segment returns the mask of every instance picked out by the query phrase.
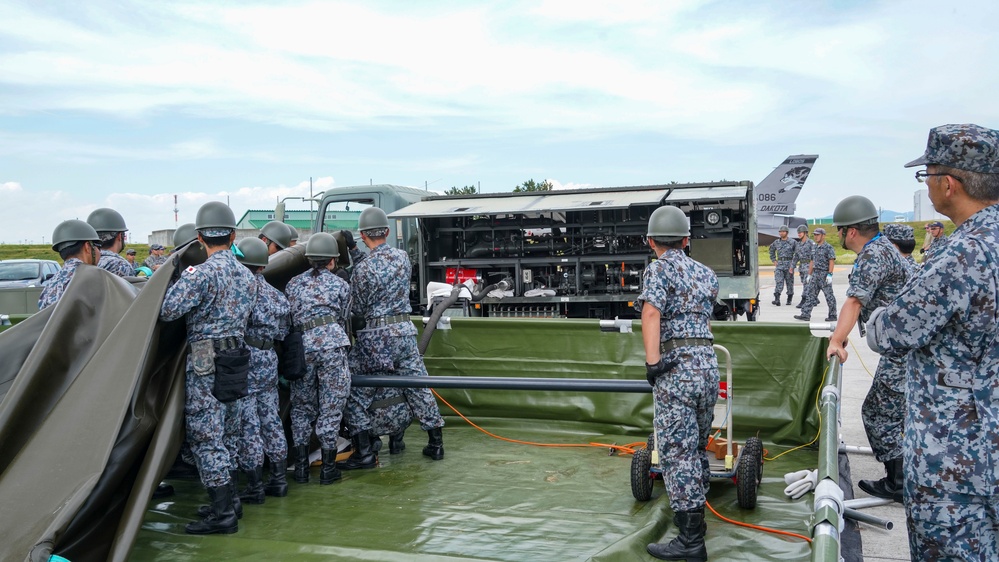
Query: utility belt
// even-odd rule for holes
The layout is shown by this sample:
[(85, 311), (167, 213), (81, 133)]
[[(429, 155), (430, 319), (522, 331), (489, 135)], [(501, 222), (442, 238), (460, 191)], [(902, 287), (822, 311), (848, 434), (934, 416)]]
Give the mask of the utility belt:
[[(243, 339), (236, 337), (226, 337), (222, 338), (214, 338), (202, 341), (211, 341), (213, 349), (217, 351), (233, 350), (241, 348), (243, 344)], [(193, 351), (199, 344), (199, 342), (192, 342), (188, 347)]]
[(713, 340), (708, 338), (673, 338), (660, 343), (660, 353), (664, 354), (682, 347), (694, 346), (711, 347), (713, 346)]
[(260, 339), (248, 336), (244, 337), (245, 343), (250, 346), (262, 350), (269, 350), (274, 349), (274, 339)]
[(336, 318), (330, 314), (307, 321), (295, 327), (295, 330), (303, 332), (326, 325), (336, 323)]
[(401, 404), (406, 402), (405, 398), (401, 393), (399, 394), (385, 399), (373, 401), (369, 409), (370, 413), (374, 411), (387, 408), (394, 405)]
[(366, 320), (366, 329), (371, 329), (383, 327), (388, 325), (406, 322), (411, 322), (411, 317), (407, 314), (397, 314), (399, 315), (384, 316)]

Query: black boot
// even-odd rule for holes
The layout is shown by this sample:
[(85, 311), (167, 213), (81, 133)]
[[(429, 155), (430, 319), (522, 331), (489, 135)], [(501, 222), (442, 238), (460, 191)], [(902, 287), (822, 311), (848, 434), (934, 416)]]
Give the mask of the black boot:
[(401, 454), (406, 448), (404, 441), (405, 430), (389, 435), (389, 451), (391, 455)]
[(296, 482), (304, 484), (309, 482), (309, 470), (310, 466), (308, 445), (295, 445), (296, 461), (294, 471), (294, 477)]
[(793, 294), (788, 294), (786, 303), (787, 305), (791, 305), (793, 302)]
[(438, 427), (428, 430), (428, 445), (423, 450), (423, 455), (427, 456), (435, 460), (442, 460), (444, 457), (444, 450), (442, 436), (442, 429)]
[(862, 490), (871, 495), (877, 497), (903, 503), (903, 489), (904, 485), (903, 464), (902, 458), (898, 458), (884, 463), (886, 468), (887, 476), (877, 481), (867, 480), (861, 480), (858, 485)]
[(337, 453), (336, 449), (324, 449), (321, 450), (322, 458), (322, 465), (320, 473), (320, 485), (327, 485), (342, 479), (341, 471), (336, 466), (336, 459)]
[(263, 466), (258, 466), (253, 469), (246, 471), (248, 479), (248, 483), (246, 487), (239, 495), (240, 501), (255, 504), (263, 504), (265, 501), (265, 493), (263, 481)]
[(775, 294), (774, 301), (773, 299), (772, 304), (778, 307), (781, 305), (780, 300), (780, 296), (779, 294)]
[(828, 322), (837, 321), (837, 316), (834, 312), (828, 316), (824, 320)]
[(802, 297), (802, 298), (796, 306), (796, 308), (801, 309), (803, 306), (804, 301), (804, 297)]
[(231, 486), (211, 487), (207, 489), (210, 500), (206, 516), (200, 521), (193, 522), (186, 525), (185, 529), (188, 534), (202, 535), (209, 534), (230, 534), (238, 531), (238, 519), (235, 512)]
[(336, 467), (342, 470), (369, 469), (376, 467), (377, 461), (377, 457), (374, 450), (372, 438), (368, 430), (364, 430), (352, 436), (353, 448), (353, 454), (344, 461), (335, 464)]
[(175, 491), (173, 486), (164, 482), (161, 482), (153, 493), (152, 496), (153, 499), (160, 499), (173, 496)]
[(704, 536), (706, 528), (704, 521), (703, 507), (696, 511), (676, 512), (674, 519), (681, 533), (667, 544), (663, 543), (655, 543), (647, 545), (647, 552), (657, 559), (666, 560), (685, 560), (689, 562), (705, 562), (707, 558)]
[[(238, 492), (238, 470), (229, 470), (230, 480), (228, 486), (230, 489), (230, 495), (232, 499), (233, 506), (237, 519), (241, 519), (243, 516), (242, 504)], [(212, 505), (203, 505), (198, 508), (197, 512), (200, 517), (205, 518), (211, 514)]]
[(270, 478), (264, 489), (265, 495), (276, 497), (285, 497), (288, 493), (288, 487), (286, 478), (287, 468), (287, 461), (283, 460), (279, 461), (271, 460), (270, 465)]

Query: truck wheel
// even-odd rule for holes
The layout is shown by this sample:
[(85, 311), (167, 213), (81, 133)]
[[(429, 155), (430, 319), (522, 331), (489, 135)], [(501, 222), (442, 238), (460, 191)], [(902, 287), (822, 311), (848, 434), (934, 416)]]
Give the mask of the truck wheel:
[(651, 472), (651, 451), (647, 448), (636, 450), (632, 457), (631, 472), (631, 487), (633, 495), (637, 501), (648, 501), (652, 496), (653, 480)]
[(762, 480), (763, 462), (763, 450), (762, 441), (757, 437), (749, 437), (746, 442), (739, 459), (736, 476), (738, 505), (744, 509), (753, 509), (756, 505), (758, 488)]

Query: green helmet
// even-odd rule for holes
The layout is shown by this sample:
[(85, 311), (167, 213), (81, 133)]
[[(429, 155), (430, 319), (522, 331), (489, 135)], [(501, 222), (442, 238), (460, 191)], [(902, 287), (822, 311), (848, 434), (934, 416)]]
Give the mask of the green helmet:
[(176, 248), (184, 245), (192, 241), (197, 239), (197, 232), (194, 223), (187, 223), (182, 225), (175, 230), (173, 237), (173, 246)]
[(261, 228), (260, 233), (273, 242), (281, 249), (289, 247), (291, 239), (291, 234), (288, 227), (283, 223), (276, 221), (270, 221)]
[(61, 222), (54, 230), (52, 237), (52, 249), (57, 252), (66, 247), (80, 241), (84, 241), (99, 242), (99, 237), (96, 231), (91, 225), (84, 221), (76, 219), (72, 219)]
[(375, 207), (369, 207), (362, 211), (358, 220), (358, 231), (362, 231), (374, 229), (389, 228), (389, 224), (387, 216), (385, 212), (379, 208)]
[(244, 257), (237, 257), (239, 262), (249, 266), (257, 266), (266, 267), (268, 264), (268, 250), (266, 244), (257, 238), (244, 238), (237, 243), (237, 247)]
[(289, 232), (289, 246), (291, 242), (299, 240), (299, 233), (297, 229), (288, 223), (284, 223), (287, 228)]
[(807, 225), (799, 225), (797, 228), (797, 233), (807, 233), (808, 229)]
[(306, 243), (306, 250), (305, 254), (306, 258), (338, 258), (340, 254), (338, 244), (335, 238), (330, 234), (326, 232), (319, 232), (311, 236)]
[(224, 203), (216, 201), (211, 201), (202, 205), (197, 212), (195, 226), (197, 230), (212, 228), (227, 229), (236, 229), (236, 221), (232, 210)]
[(99, 208), (91, 212), (86, 221), (89, 224), (99, 233), (104, 232), (123, 232), (128, 231), (123, 217), (116, 211), (109, 208)]
[(678, 239), (690, 236), (689, 222), (685, 214), (678, 207), (667, 205), (657, 208), (651, 215), (649, 221), (647, 236), (651, 238), (673, 238)]
[(870, 200), (863, 196), (855, 195), (843, 199), (836, 207), (833, 214), (833, 225), (837, 227), (877, 222), (879, 217), (879, 213), (876, 207)]
[(778, 228), (778, 232), (789, 232), (789, 229), (787, 225), (782, 225)]

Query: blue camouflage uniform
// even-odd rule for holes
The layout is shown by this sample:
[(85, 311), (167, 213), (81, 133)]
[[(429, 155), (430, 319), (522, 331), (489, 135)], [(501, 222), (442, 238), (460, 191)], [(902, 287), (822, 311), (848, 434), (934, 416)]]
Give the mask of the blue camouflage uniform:
[(38, 302), (39, 310), (43, 310), (48, 307), (54, 304), (61, 298), (78, 267), (86, 264), (77, 258), (69, 258), (64, 263), (61, 269), (54, 276), (44, 283)]
[[(170, 321), (185, 317), (188, 343), (211, 339), (235, 338), (242, 340), (256, 296), (256, 287), (253, 276), (246, 267), (239, 263), (230, 250), (214, 252), (203, 264), (186, 268), (176, 282), (167, 289), (160, 313), (161, 320)], [(187, 437), (196, 460), (202, 481), (206, 487), (225, 486), (229, 481), (228, 471), (234, 467), (223, 441), (224, 426), (226, 422), (223, 405), (213, 395), (214, 373), (203, 376), (195, 374), (192, 355), (188, 354), (186, 373), (186, 394), (185, 413)]]
[(816, 244), (812, 256), (812, 271), (809, 281), (804, 288), (804, 301), (801, 309), (803, 316), (809, 317), (812, 311), (819, 303), (818, 295), (820, 291), (824, 294), (830, 317), (837, 314), (837, 304), (832, 285), (827, 279), (829, 272), (829, 260), (835, 260), (836, 256), (834, 247), (826, 241), (820, 245)]
[(303, 334), (307, 371), (302, 379), (291, 382), (292, 406), (291, 418), (293, 439), (296, 446), (308, 445), (313, 426), (322, 448), (335, 450), (344, 408), (350, 391), (350, 372), (347, 362), (347, 349), (350, 344), (345, 329), (350, 310), (350, 287), (343, 279), (325, 268), (308, 270), (294, 277), (284, 289), (291, 308), (292, 321), (296, 329), (311, 321), (322, 321), (327, 323), (303, 329)]
[[(861, 413), (867, 435), (876, 459), (883, 463), (901, 457), (905, 415), (905, 357), (896, 355), (883, 355), (879, 361), (872, 385), (862, 406)], [(858, 255), (849, 278), (847, 297), (855, 297), (862, 303), (859, 324), (865, 324), (874, 310), (889, 303), (900, 293), (908, 278), (908, 271), (900, 254), (887, 238), (879, 234), (865, 245)]]
[(911, 277), (915, 275), (920, 266), (920, 265), (915, 259), (912, 254), (910, 254), (903, 257), (908, 270)]
[(783, 292), (785, 284), (787, 285), (787, 294), (788, 304), (790, 304), (794, 293), (794, 288), (793, 261), (797, 245), (796, 241), (789, 239), (786, 240), (778, 239), (769, 246), (769, 253), (771, 261), (774, 263), (775, 269), (774, 273), (775, 283), (774, 294), (775, 300), (779, 302), (781, 293)]
[(100, 252), (98, 267), (121, 277), (135, 276), (134, 267), (125, 259), (118, 254), (102, 248)]
[(999, 430), (999, 230), (999, 204), (983, 209), (963, 222), (897, 298), (871, 322), (871, 336), (879, 353), (907, 354), (906, 398), (908, 402), (904, 443), (905, 498), (911, 558), (915, 560), (999, 560)]
[[(351, 360), (357, 367), (356, 375), (429, 376), (416, 343), (416, 328), (408, 318), (411, 311), (409, 294), (411, 263), (406, 253), (383, 243), (371, 250), (366, 256), (351, 251), (351, 256), (355, 261), (351, 278), (352, 314), (364, 317), (368, 328), (357, 332)], [(412, 412), (420, 420), (423, 431), (443, 427), (444, 422), (430, 388), (405, 388), (403, 393)], [(352, 435), (371, 429), (372, 424), (369, 412), (377, 390), (373, 387), (353, 387), (347, 405), (346, 412)], [(398, 321), (386, 322), (394, 318)]]
[[(720, 379), (716, 355), (711, 345), (683, 345), (662, 354), (664, 361), (677, 361), (678, 365), (669, 372), (657, 378), (653, 392), (655, 401), (654, 428), (671, 509), (675, 512), (696, 510), (703, 507), (709, 484), (710, 470), (706, 448), (710, 434), (714, 408), (718, 395)], [(638, 299), (639, 306), (651, 305), (660, 311), (660, 338), (663, 343), (675, 339), (694, 338), (713, 340), (709, 324), (719, 288), (717, 277), (711, 269), (692, 259), (679, 249), (668, 249), (644, 271), (642, 291)]]
[[(288, 454), (287, 442), (279, 413), (278, 382), (278, 360), (273, 345), (274, 340), (283, 340), (290, 327), (290, 306), (286, 296), (266, 282), (262, 272), (254, 274), (257, 296), (245, 335), (251, 353), (248, 380), (248, 395), (242, 409), (240, 469), (249, 470), (262, 465), (264, 452), (271, 460), (285, 460)], [(256, 347), (259, 342), (264, 348)]]
[(804, 241), (796, 240), (796, 246), (792, 264), (797, 267), (799, 274), (799, 280), (803, 288), (803, 293), (805, 292), (806, 278), (808, 277), (809, 266), (812, 260), (816, 245), (813, 240), (806, 238)]

